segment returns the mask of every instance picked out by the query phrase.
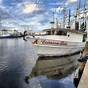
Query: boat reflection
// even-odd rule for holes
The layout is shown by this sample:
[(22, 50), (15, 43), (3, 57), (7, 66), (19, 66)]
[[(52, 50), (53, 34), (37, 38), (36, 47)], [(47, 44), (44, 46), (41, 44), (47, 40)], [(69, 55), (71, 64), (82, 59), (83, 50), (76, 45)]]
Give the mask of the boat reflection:
[(71, 74), (78, 68), (79, 64), (77, 61), (78, 58), (79, 60), (80, 56), (81, 55), (77, 54), (76, 55), (64, 57), (39, 57), (34, 68), (33, 69), (30, 75), (30, 78), (36, 77), (42, 75), (46, 76), (51, 79), (60, 79), (67, 76)]

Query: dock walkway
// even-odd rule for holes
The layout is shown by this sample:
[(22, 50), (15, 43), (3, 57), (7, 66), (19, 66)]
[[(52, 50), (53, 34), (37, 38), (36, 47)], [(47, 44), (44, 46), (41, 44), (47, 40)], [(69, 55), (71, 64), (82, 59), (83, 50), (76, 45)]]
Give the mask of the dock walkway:
[(84, 69), (81, 79), (79, 83), (78, 88), (88, 88), (88, 60), (87, 62)]
[[(88, 59), (85, 65), (83, 73), (80, 80), (79, 84), (77, 88), (88, 88)], [(86, 56), (88, 56), (88, 43), (87, 41), (83, 55)]]

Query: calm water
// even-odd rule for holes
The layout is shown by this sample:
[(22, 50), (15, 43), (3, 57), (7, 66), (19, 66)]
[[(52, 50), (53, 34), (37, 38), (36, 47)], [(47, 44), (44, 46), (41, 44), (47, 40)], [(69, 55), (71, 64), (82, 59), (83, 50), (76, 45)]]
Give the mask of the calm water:
[(44, 76), (40, 76), (33, 78), (29, 80), (31, 82), (28, 84), (24, 81), (25, 77), (26, 76), (30, 75), (32, 70), (36, 63), (37, 59), (37, 55), (33, 47), (33, 46), (30, 41), (25, 41), (22, 39), (1, 39), (0, 42), (0, 88), (74, 88), (73, 81), (73, 76), (70, 76), (60, 80), (51, 80)]

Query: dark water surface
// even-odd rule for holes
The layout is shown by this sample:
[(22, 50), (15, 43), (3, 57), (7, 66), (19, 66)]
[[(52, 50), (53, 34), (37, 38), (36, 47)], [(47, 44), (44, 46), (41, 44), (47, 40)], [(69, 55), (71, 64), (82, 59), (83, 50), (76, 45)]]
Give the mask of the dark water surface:
[(34, 67), (37, 60), (37, 55), (30, 41), (25, 41), (22, 39), (1, 39), (0, 42), (0, 88), (74, 88), (73, 81), (73, 76), (70, 76), (60, 80), (51, 80), (45, 77), (46, 76), (41, 76), (34, 78), (30, 79), (30, 83), (28, 85), (24, 80), (26, 75), (27, 76), (32, 73), (31, 72), (33, 68)]

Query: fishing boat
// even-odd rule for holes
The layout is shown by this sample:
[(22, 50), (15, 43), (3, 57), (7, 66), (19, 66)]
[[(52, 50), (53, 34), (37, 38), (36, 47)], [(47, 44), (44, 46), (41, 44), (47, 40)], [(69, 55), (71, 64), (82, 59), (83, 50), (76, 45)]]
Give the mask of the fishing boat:
[(60, 79), (69, 75), (70, 74), (71, 74), (78, 68), (79, 64), (77, 60), (80, 58), (80, 52), (84, 49), (86, 40), (86, 32), (76, 31), (78, 30), (64, 29), (60, 29), (58, 30), (54, 29), (52, 30), (53, 32), (51, 36), (51, 30), (46, 29), (45, 31), (44, 29), (44, 33), (46, 30), (46, 34), (44, 35), (39, 36), (39, 35), (32, 39), (32, 42), (35, 49), (38, 55), (38, 59), (34, 68), (32, 71), (31, 75), (30, 73), (30, 78), (42, 75), (46, 76), (50, 79)]
[(36, 50), (38, 55), (41, 56), (64, 56), (69, 55), (67, 56), (71, 55), (79, 53), (81, 53), (79, 52), (83, 50), (85, 46), (86, 34), (85, 32), (82, 32), (74, 30), (63, 29), (62, 31), (62, 29), (58, 31), (57, 34), (53, 35), (38, 36), (37, 36), (33, 42), (32, 42)]
[[(54, 27), (52, 27), (48, 29), (43, 30), (42, 33), (36, 33), (39, 35), (35, 35), (34, 38), (31, 39), (34, 47), (39, 57), (38, 56), (38, 61), (36, 62), (36, 66), (34, 67), (34, 71), (33, 69), (31, 76), (30, 74), (30, 78), (34, 76), (45, 75), (49, 78), (54, 79), (62, 78), (67, 76), (67, 75), (71, 74), (78, 68), (79, 64), (77, 60), (80, 58), (80, 52), (83, 51), (83, 50), (85, 46), (87, 36), (86, 29), (86, 23), (85, 19), (82, 25), (79, 25), (79, 21), (77, 20), (75, 20), (75, 28), (73, 29), (71, 28), (70, 21), (70, 9), (69, 11), (69, 19), (68, 26), (66, 29), (63, 25), (63, 28), (56, 26), (56, 28)], [(77, 17), (78, 14), (77, 13), (75, 17)], [(54, 19), (53, 22), (50, 23), (54, 24)], [(66, 20), (62, 21), (65, 22), (65, 21)], [(58, 22), (57, 23), (58, 25)]]
[[(71, 23), (69, 22), (71, 22), (70, 17), (71, 16), (70, 13), (70, 8), (69, 10), (69, 14), (68, 25), (65, 29), (65, 18), (63, 21), (63, 25), (62, 29), (61, 27), (58, 27), (58, 20), (56, 20), (56, 28), (54, 27), (49, 28), (51, 29), (47, 29), (43, 30), (46, 31), (46, 35), (40, 36), (36, 36), (34, 42), (33, 40), (33, 44), (36, 50), (38, 55), (41, 56), (66, 56), (73, 55), (79, 53), (84, 49), (87, 35), (86, 31), (85, 33), (86, 27), (86, 20), (84, 20), (83, 24), (80, 25), (78, 19), (77, 21), (78, 17), (78, 14), (76, 14), (75, 19), (76, 19), (75, 22), (75, 28), (72, 29), (71, 27)], [(54, 23), (54, 19), (51, 23), (53, 26), (55, 22)], [(78, 13), (78, 10), (77, 11)]]

